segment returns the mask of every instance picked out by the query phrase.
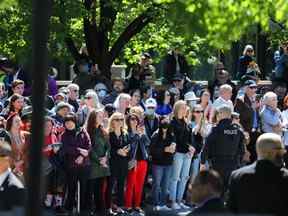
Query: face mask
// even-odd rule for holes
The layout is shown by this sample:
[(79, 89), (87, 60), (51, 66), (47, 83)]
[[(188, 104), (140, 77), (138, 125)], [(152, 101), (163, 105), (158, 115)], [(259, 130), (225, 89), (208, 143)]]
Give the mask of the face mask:
[(80, 72), (87, 73), (89, 72), (89, 65), (87, 64), (83, 65), (81, 65), (80, 70)]
[(104, 98), (105, 97), (107, 93), (106, 90), (102, 89), (98, 91), (98, 95), (100, 98)]
[(146, 114), (150, 116), (154, 115), (155, 111), (155, 109), (147, 109), (146, 112)]
[(168, 129), (170, 126), (171, 125), (167, 122), (163, 122), (165, 123), (161, 123), (160, 127), (163, 129)]

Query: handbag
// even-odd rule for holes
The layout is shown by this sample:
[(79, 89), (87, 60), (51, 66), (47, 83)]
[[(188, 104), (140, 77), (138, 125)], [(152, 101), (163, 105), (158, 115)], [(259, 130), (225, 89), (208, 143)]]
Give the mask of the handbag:
[(128, 164), (128, 170), (130, 170), (136, 167), (137, 163), (137, 160), (135, 159), (133, 159), (129, 161)]

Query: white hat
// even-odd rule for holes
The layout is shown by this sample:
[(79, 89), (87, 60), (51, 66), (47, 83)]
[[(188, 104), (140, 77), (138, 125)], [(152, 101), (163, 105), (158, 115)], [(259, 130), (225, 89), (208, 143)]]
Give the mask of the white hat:
[(148, 98), (145, 103), (145, 107), (155, 107), (156, 108), (157, 107), (157, 103), (155, 99), (153, 98)]
[(198, 99), (193, 91), (190, 91), (188, 92), (184, 95), (184, 100), (187, 101), (195, 101), (199, 100), (199, 97)]

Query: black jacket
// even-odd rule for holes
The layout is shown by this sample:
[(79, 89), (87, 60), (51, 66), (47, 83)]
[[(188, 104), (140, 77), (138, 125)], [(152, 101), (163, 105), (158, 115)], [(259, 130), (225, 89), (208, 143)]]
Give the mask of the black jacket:
[(25, 203), (25, 192), (24, 188), (22, 184), (16, 176), (11, 172), (8, 175), (8, 176), (0, 187), (0, 211), (7, 210), (12, 210), (14, 206), (15, 207), (24, 207)]
[(221, 160), (230, 161), (234, 164), (235, 169), (239, 167), (236, 166), (240, 165), (241, 160), (245, 152), (244, 139), (244, 135), (242, 131), (239, 126), (233, 123), (231, 119), (224, 119), (219, 122), (217, 126), (213, 128), (211, 132), (208, 136), (205, 144), (203, 153), (203, 157), (212, 161), (217, 161)]
[[(152, 120), (149, 120), (147, 116), (144, 118), (145, 130), (145, 131), (149, 139), (151, 139), (152, 136), (154, 132), (158, 129), (159, 125), (159, 119), (155, 116)], [(150, 122), (151, 121), (153, 122), (152, 128)]]
[(131, 146), (129, 140), (128, 134), (124, 134), (122, 133), (118, 138), (117, 136), (114, 132), (110, 132), (109, 135), (109, 141), (111, 148), (111, 160), (114, 161), (123, 162), (128, 164), (129, 157), (124, 157), (118, 154), (117, 152), (120, 148), (124, 148), (126, 146), (130, 146), (131, 149)]
[(245, 93), (245, 95), (241, 97), (236, 99), (235, 107), (235, 111), (239, 113), (240, 115), (240, 122), (246, 132), (251, 132), (252, 128), (253, 128), (254, 112), (253, 108), (252, 107), (252, 103), (247, 95)]
[(223, 200), (222, 200), (219, 198), (213, 198), (204, 203), (201, 207), (196, 208), (190, 213), (186, 216), (202, 215), (206, 215), (208, 214), (215, 215), (213, 214), (219, 215), (223, 213), (227, 213), (227, 210), (225, 209)]
[(128, 133), (129, 141), (131, 147), (130, 152), (130, 158), (134, 160), (134, 159), (139, 160), (140, 157), (141, 159), (142, 160), (147, 160), (148, 158), (148, 147), (150, 144), (150, 140), (147, 136), (146, 134), (141, 135), (133, 133), (134, 132), (129, 131)]
[(176, 143), (176, 152), (183, 153), (188, 153), (189, 149), (189, 146), (192, 145), (191, 140), (192, 142), (191, 134), (192, 136), (192, 131), (191, 129), (184, 120), (176, 120), (174, 117), (172, 121), (171, 120), (171, 125), (173, 129), (174, 135), (175, 133)]
[(150, 147), (150, 151), (152, 158), (152, 164), (157, 165), (165, 166), (172, 165), (173, 161), (173, 154), (165, 152), (164, 153), (164, 148), (170, 145), (174, 142), (175, 144), (175, 138), (174, 134), (167, 134), (167, 136), (165, 140), (159, 136), (159, 130), (152, 135), (152, 137)]
[(238, 170), (234, 171), (231, 175), (229, 190), (228, 206), (233, 212), (238, 213), (253, 213), (264, 214), (283, 215), (287, 215), (288, 209), (288, 195), (288, 170), (284, 168), (277, 167), (271, 162), (267, 160), (261, 160), (251, 164), (253, 165), (246, 166)]

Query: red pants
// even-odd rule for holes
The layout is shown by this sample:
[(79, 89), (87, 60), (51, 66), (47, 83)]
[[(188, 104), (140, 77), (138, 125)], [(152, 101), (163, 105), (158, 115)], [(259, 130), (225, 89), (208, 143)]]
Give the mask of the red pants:
[(140, 207), (140, 206), (142, 199), (142, 195), (144, 183), (147, 171), (148, 163), (144, 160), (140, 160), (142, 161), (137, 161), (137, 165), (133, 169), (129, 170), (127, 178), (126, 190), (125, 195), (125, 207), (127, 208), (131, 208), (134, 200), (134, 207)]

